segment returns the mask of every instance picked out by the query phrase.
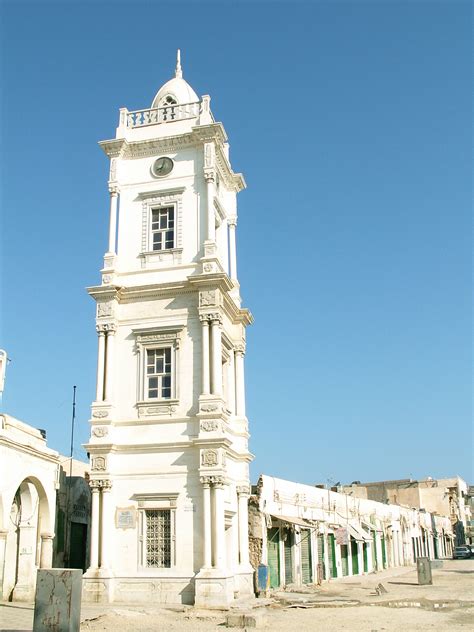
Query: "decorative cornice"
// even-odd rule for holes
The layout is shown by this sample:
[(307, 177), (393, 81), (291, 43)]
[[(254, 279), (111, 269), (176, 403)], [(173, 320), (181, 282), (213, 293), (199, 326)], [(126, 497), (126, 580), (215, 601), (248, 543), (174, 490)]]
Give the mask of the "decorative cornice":
[(215, 162), (221, 173), (227, 188), (233, 191), (238, 192), (246, 187), (245, 181), (241, 173), (234, 173), (222, 147), (227, 141), (227, 136), (221, 122), (204, 125), (198, 125), (193, 127), (191, 132), (174, 136), (136, 141), (129, 141), (125, 138), (105, 140), (98, 143), (109, 158), (138, 158), (152, 156), (169, 151), (201, 145), (205, 143), (213, 143), (215, 147)]
[(174, 196), (181, 195), (185, 192), (186, 188), (184, 187), (176, 187), (172, 188), (159, 190), (153, 189), (155, 190), (140, 192), (137, 197), (141, 200), (145, 200), (151, 198), (158, 198), (166, 196)]

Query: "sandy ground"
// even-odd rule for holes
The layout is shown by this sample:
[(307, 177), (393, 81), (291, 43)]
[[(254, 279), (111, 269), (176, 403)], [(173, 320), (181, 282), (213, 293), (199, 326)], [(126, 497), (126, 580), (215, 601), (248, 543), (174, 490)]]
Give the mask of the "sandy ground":
[[(380, 632), (410, 632), (432, 630), (447, 632), (474, 629), (474, 608), (465, 608), (448, 612), (431, 612), (411, 608), (403, 609), (363, 606), (362, 607), (297, 609), (267, 609), (267, 623), (264, 629), (274, 632), (288, 632), (294, 630), (300, 632), (320, 631), (331, 632), (341, 631)], [(179, 616), (166, 612), (151, 614), (130, 613), (117, 611), (116, 614), (107, 614), (94, 621), (86, 621), (81, 624), (81, 632), (88, 630), (125, 631), (139, 630), (143, 632), (170, 631), (222, 632), (225, 628), (225, 615), (196, 615), (192, 613)]]
[[(261, 606), (256, 608), (242, 606), (242, 611), (261, 611), (266, 621), (265, 629), (274, 632), (352, 631), (363, 632), (411, 632), (435, 630), (441, 632), (454, 632), (458, 630), (474, 630), (474, 560), (443, 561), (442, 568), (433, 570), (433, 586), (418, 586), (416, 570), (412, 568), (393, 569), (364, 577), (350, 577), (328, 583), (319, 588), (311, 587), (303, 591), (277, 592)], [(174, 632), (221, 632), (225, 627), (227, 613), (200, 612), (188, 607), (182, 613), (158, 610), (152, 613), (146, 608), (133, 610), (116, 608), (94, 620), (83, 621), (80, 631), (119, 630), (126, 632), (137, 629), (144, 632), (160, 630)], [(376, 593), (376, 588), (381, 582), (387, 592), (380, 595)]]
[[(268, 598), (239, 604), (232, 612), (258, 613), (265, 621), (265, 627), (259, 628), (271, 632), (331, 632), (344, 631), (367, 632), (411, 632), (435, 630), (441, 632), (452, 632), (474, 629), (474, 560), (445, 560), (441, 568), (433, 569), (433, 586), (418, 586), (416, 570), (412, 568), (393, 569), (372, 575), (346, 578), (335, 580), (322, 586), (275, 593)], [(153, 632), (221, 632), (226, 629), (226, 618), (229, 613), (220, 611), (200, 611), (188, 606), (179, 606), (172, 610), (148, 604), (141, 606), (114, 604), (104, 606), (83, 604), (81, 631), (130, 632), (134, 631)], [(0, 604), (0, 631), (28, 632), (32, 630), (33, 608), (31, 604)], [(388, 592), (378, 595), (376, 589), (380, 583)]]

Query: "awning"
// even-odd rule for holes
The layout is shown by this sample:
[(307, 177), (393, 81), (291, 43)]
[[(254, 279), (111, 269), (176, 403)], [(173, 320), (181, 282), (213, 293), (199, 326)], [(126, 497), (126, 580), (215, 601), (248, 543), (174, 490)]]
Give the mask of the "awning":
[(278, 515), (274, 514), (270, 514), (272, 517), (283, 522), (296, 525), (305, 527), (308, 528), (313, 526), (303, 519), (298, 517)]
[(358, 526), (359, 525), (353, 524), (354, 525), (348, 524), (349, 533), (356, 541), (369, 542), (373, 539)]
[(362, 525), (368, 529), (372, 531), (375, 531), (379, 533), (383, 533), (383, 530), (375, 525), (374, 524), (365, 522), (366, 521), (361, 521)]

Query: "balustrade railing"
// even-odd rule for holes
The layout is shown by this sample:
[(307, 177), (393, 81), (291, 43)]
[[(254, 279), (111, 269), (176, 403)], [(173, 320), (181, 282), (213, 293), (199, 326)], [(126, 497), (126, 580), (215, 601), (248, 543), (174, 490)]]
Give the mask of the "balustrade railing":
[(141, 127), (191, 118), (196, 118), (200, 113), (200, 102), (192, 102), (194, 103), (170, 105), (164, 107), (147, 109), (129, 112), (127, 113), (126, 124), (127, 128), (134, 128)]

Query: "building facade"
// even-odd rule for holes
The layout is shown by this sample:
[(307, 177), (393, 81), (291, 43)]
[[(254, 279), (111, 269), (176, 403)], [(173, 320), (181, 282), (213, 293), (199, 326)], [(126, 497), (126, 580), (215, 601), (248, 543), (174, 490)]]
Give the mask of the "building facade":
[(35, 592), (36, 580), (36, 572), (38, 568), (51, 568), (52, 563), (55, 515), (56, 491), (59, 484), (59, 454), (46, 446), (45, 433), (7, 414), (1, 414), (0, 420), (0, 599), (14, 601), (33, 601)]
[(418, 557), (426, 556), (432, 559), (451, 557), (454, 535), (449, 517), (359, 498), (351, 495), (262, 475), (250, 499), (249, 507), (250, 529), (250, 558), (254, 569), (263, 564), (268, 567), (270, 588), (283, 588), (291, 585), (314, 584), (341, 577), (376, 572), (387, 568), (413, 564)]
[(468, 537), (470, 523), (472, 518), (468, 483), (458, 476), (448, 478), (436, 479), (429, 477), (423, 480), (403, 479), (364, 483), (355, 482), (348, 486), (341, 487), (341, 491), (363, 498), (369, 499), (384, 503), (398, 504), (436, 514), (450, 517), (451, 522), (456, 538), (456, 545), (463, 545)]
[(236, 260), (237, 193), (246, 186), (242, 175), (232, 170), (225, 127), (213, 118), (208, 95), (200, 99), (183, 77), (178, 53), (175, 76), (160, 88), (149, 109), (131, 112), (121, 108), (115, 139), (99, 143), (110, 159), (110, 232), (99, 285), (88, 290), (97, 305), (98, 360), (96, 398), (92, 405), (90, 441), (86, 447), (91, 457), (92, 522), (90, 566), (84, 577), (84, 598), (95, 601), (149, 601), (218, 606), (230, 604), (235, 596), (253, 592), (252, 571), (248, 557), (249, 454), (244, 381), (245, 328), (252, 320), (250, 312), (241, 306)]

